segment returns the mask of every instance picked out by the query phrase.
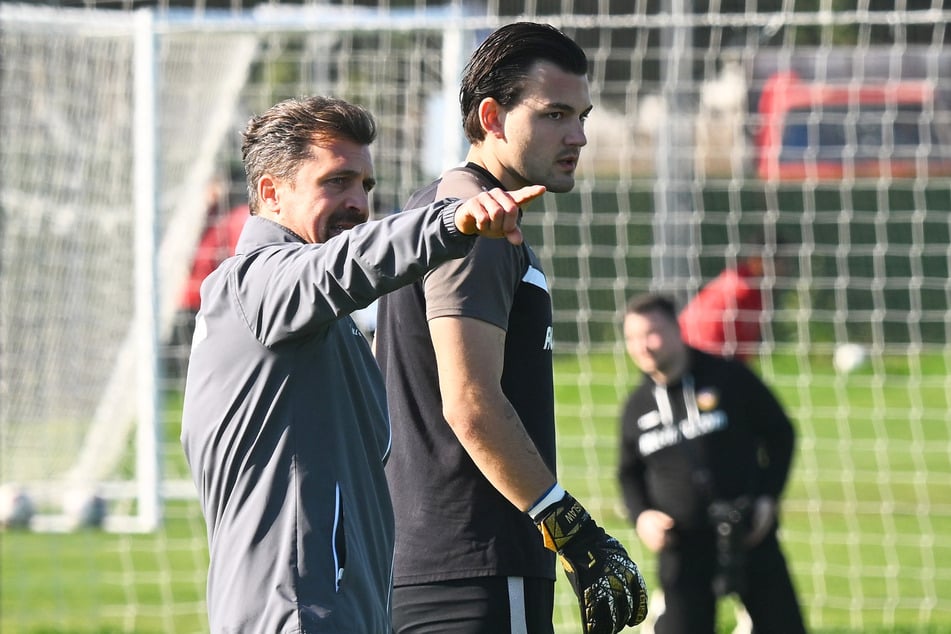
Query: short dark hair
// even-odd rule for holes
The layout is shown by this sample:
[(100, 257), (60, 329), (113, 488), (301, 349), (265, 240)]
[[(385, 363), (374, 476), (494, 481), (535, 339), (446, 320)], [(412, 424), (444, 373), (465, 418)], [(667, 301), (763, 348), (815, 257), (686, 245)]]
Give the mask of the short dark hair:
[(312, 97), (288, 99), (274, 105), (261, 114), (250, 119), (243, 134), (242, 154), (247, 179), (250, 211), (255, 215), (258, 205), (257, 182), (267, 172), (292, 183), (301, 164), (312, 157), (311, 145), (342, 138), (364, 145), (370, 145), (376, 138), (376, 126), (374, 118), (365, 108), (333, 97), (313, 96)]
[(460, 91), (460, 103), (466, 136), (470, 142), (475, 143), (483, 140), (486, 135), (479, 121), (478, 106), (486, 98), (494, 98), (502, 107), (509, 107), (519, 101), (530, 67), (538, 61), (552, 62), (563, 71), (585, 76), (589, 68), (587, 58), (583, 50), (571, 39), (551, 25), (528, 22), (518, 22), (503, 26), (491, 33), (472, 55), (464, 71)]
[(632, 314), (643, 315), (656, 312), (660, 313), (674, 323), (677, 323), (677, 309), (674, 300), (667, 296), (659, 294), (649, 293), (632, 296), (628, 301), (626, 308), (626, 314)]

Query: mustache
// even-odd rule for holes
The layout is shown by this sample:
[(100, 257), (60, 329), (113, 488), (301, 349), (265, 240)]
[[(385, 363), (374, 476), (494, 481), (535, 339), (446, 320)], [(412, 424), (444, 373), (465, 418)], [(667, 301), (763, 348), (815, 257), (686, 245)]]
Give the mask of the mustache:
[(355, 209), (347, 209), (334, 213), (331, 217), (327, 226), (346, 225), (358, 225), (366, 222), (369, 218), (369, 214)]

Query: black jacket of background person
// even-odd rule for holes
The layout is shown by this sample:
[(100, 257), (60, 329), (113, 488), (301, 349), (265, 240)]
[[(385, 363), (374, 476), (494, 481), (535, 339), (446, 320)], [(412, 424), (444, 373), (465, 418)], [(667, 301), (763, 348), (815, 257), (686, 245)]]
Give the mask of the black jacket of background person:
[[(746, 495), (754, 497), (766, 494), (778, 499), (788, 478), (794, 443), (794, 431), (790, 420), (773, 394), (743, 362), (711, 355), (689, 347), (690, 361), (683, 378), (665, 389), (646, 377), (631, 394), (623, 410), (619, 475), (623, 497), (633, 522), (644, 509), (655, 509), (665, 512), (674, 519), (678, 533), (705, 529), (711, 525), (707, 515), (710, 502), (716, 499), (731, 500)], [(671, 407), (664, 423), (664, 392)], [(691, 379), (695, 399), (689, 397)], [(696, 408), (687, 406), (694, 399)]]

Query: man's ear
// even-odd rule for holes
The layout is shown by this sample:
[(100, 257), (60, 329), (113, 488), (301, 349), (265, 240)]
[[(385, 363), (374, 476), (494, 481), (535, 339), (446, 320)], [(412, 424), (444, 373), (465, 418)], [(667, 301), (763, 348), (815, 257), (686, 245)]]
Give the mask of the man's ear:
[(257, 187), (258, 198), (260, 202), (261, 211), (269, 213), (279, 213), (280, 206), (279, 203), (278, 180), (269, 174), (265, 174), (258, 180)]
[(505, 113), (502, 107), (494, 98), (489, 97), (484, 99), (480, 102), (478, 110), (480, 122), (487, 135), (491, 135), (495, 137), (504, 139), (504, 121)]

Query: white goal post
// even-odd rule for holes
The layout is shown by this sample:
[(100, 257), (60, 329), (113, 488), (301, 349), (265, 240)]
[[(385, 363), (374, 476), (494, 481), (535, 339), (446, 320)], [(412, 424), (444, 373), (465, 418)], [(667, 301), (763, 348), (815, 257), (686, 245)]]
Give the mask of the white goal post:
[[(3, 94), (17, 96), (4, 104), (3, 208), (7, 214), (3, 246), (3, 430), (3, 480), (24, 483), (37, 498), (38, 508), (54, 510), (63, 497), (99, 488), (104, 496), (135, 499), (134, 512), (109, 515), (108, 525), (119, 530), (153, 530), (160, 520), (158, 345), (170, 331), (176, 296), (188, 274), (191, 257), (205, 222), (205, 192), (226, 134), (233, 133), (231, 119), (256, 46), (255, 38), (239, 33), (192, 39), (160, 32), (162, 25), (149, 10), (128, 14), (4, 5), (2, 9), (4, 58)], [(115, 479), (130, 446), (137, 447), (130, 479)], [(41, 512), (34, 524), (58, 530), (67, 518)], [(45, 272), (40, 262), (52, 260), (55, 271)], [(129, 440), (135, 422), (135, 441)]]
[[(435, 81), (429, 100), (421, 104), (437, 116), (429, 140), (440, 139), (425, 160), (434, 174), (462, 154), (462, 139), (450, 101), (468, 49), (463, 41), (465, 30), (446, 22), (454, 17), (443, 11), (416, 17), (361, 11), (304, 10), (264, 7), (247, 16), (211, 13), (197, 21), (189, 15), (59, 9), (4, 4), (4, 45), (10, 61), (4, 71), (4, 93), (19, 96), (14, 107), (5, 109), (4, 131), (18, 152), (43, 152), (53, 168), (66, 160), (90, 171), (85, 177), (120, 180), (108, 189), (95, 182), (77, 185), (90, 200), (75, 199), (55, 189), (58, 183), (29, 182), (38, 175), (11, 155), (4, 162), (4, 206), (7, 210), (29, 205), (35, 215), (10, 215), (5, 235), (4, 268), (8, 271), (3, 334), (5, 342), (17, 341), (17, 301), (37, 275), (36, 269), (18, 268), (20, 249), (36, 254), (49, 251), (47, 234), (37, 222), (48, 219), (76, 252), (64, 251), (62, 265), (96, 285), (122, 287), (105, 301), (83, 297), (78, 300), (97, 315), (79, 322), (61, 318), (74, 300), (55, 282), (42, 279), (44, 299), (30, 328), (46, 333), (20, 347), (9, 345), (4, 365), (8, 395), (2, 407), (5, 465), (1, 480), (27, 486), (44, 510), (32, 522), (35, 529), (62, 530), (69, 520), (54, 510), (63, 498), (95, 491), (112, 499), (135, 499), (131, 513), (109, 514), (106, 527), (118, 530), (154, 530), (161, 518), (160, 502), (166, 495), (194, 495), (191, 482), (161, 477), (159, 345), (169, 339), (177, 318), (177, 301), (189, 276), (192, 256), (206, 222), (207, 190), (221, 166), (223, 148), (246, 117), (248, 74), (255, 55), (267, 48), (268, 33), (296, 36), (328, 58), (339, 41), (333, 32), (438, 30), (441, 41), (430, 52), (441, 60), (440, 74), (420, 81)], [(80, 356), (87, 388), (79, 392), (64, 355)], [(96, 271), (86, 271), (87, 259), (118, 252), (125, 262), (87, 263)], [(39, 449), (29, 440), (65, 437), (62, 447)], [(46, 140), (36, 130), (45, 129), (62, 138), (60, 145), (31, 147)], [(129, 468), (129, 447), (135, 447), (132, 472), (116, 480), (117, 470)], [(62, 63), (67, 82), (53, 81), (54, 63)], [(93, 171), (96, 162), (109, 162), (114, 174)], [(95, 328), (96, 339), (85, 331), (62, 334), (73, 327)], [(109, 215), (97, 214), (96, 205), (112, 205)], [(44, 376), (27, 369), (38, 364), (49, 370)], [(68, 348), (44, 346), (61, 337)], [(399, 197), (390, 194), (387, 204), (394, 209)], [(66, 411), (53, 413), (44, 406), (53, 404)], [(291, 86), (294, 95), (313, 89)], [(112, 235), (95, 231), (103, 223)], [(34, 231), (33, 244), (21, 236)], [(49, 435), (37, 431), (49, 425)]]
[[(557, 0), (267, 2), (256, 8), (239, 0), (180, 2), (86, 1), (83, 9), (0, 3), (0, 487), (19, 487), (33, 499), (33, 531), (65, 532), (76, 526), (76, 499), (94, 492), (107, 503), (101, 549), (112, 563), (94, 607), (104, 629), (191, 632), (206, 628), (203, 599), (207, 541), (178, 438), (191, 309), (182, 302), (197, 247), (211, 225), (247, 201), (239, 136), (248, 118), (286, 97), (329, 93), (364, 105), (376, 116), (374, 215), (394, 212), (415, 189), (464, 157), (465, 145), (458, 109), (458, 79), (467, 56), (486, 34), (501, 24), (525, 18), (557, 25), (589, 52), (593, 107), (575, 191), (544, 197), (524, 215), (523, 228), (545, 267), (554, 301), (560, 479), (626, 544), (654, 583), (654, 558), (640, 543), (619, 504), (615, 473), (619, 405), (640, 376), (626, 357), (618, 326), (625, 301), (634, 293), (658, 289), (683, 302), (757, 246), (767, 254), (762, 339), (748, 348), (753, 366), (781, 396), (798, 428), (797, 455), (783, 505), (783, 541), (811, 629), (876, 632), (951, 623), (951, 547), (942, 538), (951, 531), (951, 30), (951, 10), (938, 0), (909, 0), (890, 10), (821, 1), (810, 11), (781, 0), (658, 3)], [(557, 585), (556, 632), (577, 631), (577, 608), (563, 582)], [(17, 617), (0, 610), (0, 629), (52, 628), (27, 608)], [(55, 609), (64, 624), (84, 613), (62, 598)], [(56, 585), (23, 567), (24, 588)]]

